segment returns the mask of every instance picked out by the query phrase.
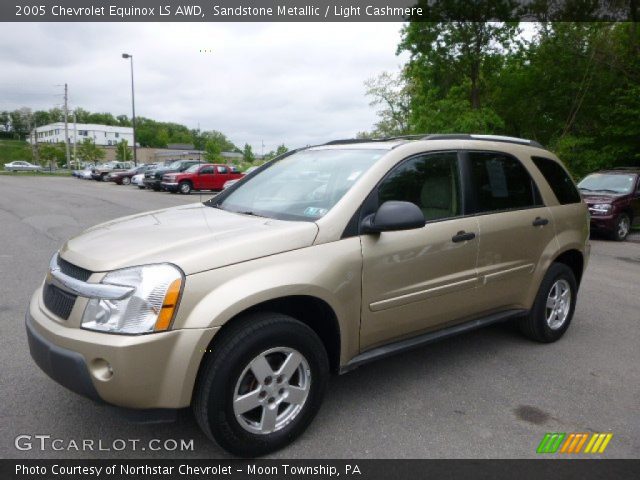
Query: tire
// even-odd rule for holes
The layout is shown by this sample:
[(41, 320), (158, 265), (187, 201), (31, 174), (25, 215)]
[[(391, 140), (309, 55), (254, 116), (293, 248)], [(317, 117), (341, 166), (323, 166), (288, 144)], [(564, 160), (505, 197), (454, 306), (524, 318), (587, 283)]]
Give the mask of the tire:
[(131, 183), (131, 179), (128, 177), (123, 177), (122, 180), (122, 185), (130, 185)]
[(184, 181), (179, 183), (178, 188), (179, 192), (182, 194), (187, 195), (191, 193), (192, 187), (191, 183), (186, 181)]
[(631, 220), (628, 214), (622, 213), (616, 218), (615, 227), (611, 234), (612, 239), (616, 241), (624, 241), (627, 237), (631, 229)]
[(144, 189), (147, 188), (143, 185), (138, 185), (138, 188), (140, 189)]
[[(329, 372), (329, 364), (326, 351), (321, 341), (312, 329), (292, 317), (275, 313), (257, 313), (240, 319), (219, 334), (212, 351), (205, 354), (194, 394), (193, 409), (196, 420), (206, 435), (232, 454), (244, 457), (261, 456), (277, 450), (289, 444), (304, 432), (319, 410), (326, 388)], [(284, 359), (295, 359), (297, 368), (292, 375), (281, 377), (277, 372), (284, 364)], [(249, 394), (254, 393), (252, 405), (257, 404), (255, 408), (242, 412), (237, 401), (238, 396)], [(261, 382), (258, 375), (253, 375), (252, 363), (263, 367), (265, 374)], [(272, 426), (265, 425), (262, 416), (269, 412), (275, 412)], [(295, 404), (286, 402), (294, 393), (301, 398)], [(268, 358), (269, 363), (261, 361)]]
[[(564, 264), (554, 262), (549, 268), (542, 281), (532, 308), (528, 314), (519, 320), (519, 326), (522, 333), (527, 337), (533, 340), (544, 343), (550, 343), (560, 339), (569, 327), (575, 310), (577, 291), (577, 283), (572, 270)], [(560, 294), (560, 304), (554, 300)], [(561, 294), (564, 290), (569, 290), (565, 296)]]

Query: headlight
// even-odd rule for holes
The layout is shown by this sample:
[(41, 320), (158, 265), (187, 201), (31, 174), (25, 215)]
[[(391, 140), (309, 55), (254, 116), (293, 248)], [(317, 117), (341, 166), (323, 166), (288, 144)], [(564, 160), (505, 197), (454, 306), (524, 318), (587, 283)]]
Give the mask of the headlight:
[(610, 213), (612, 207), (611, 204), (595, 204), (591, 207), (595, 214), (596, 213), (602, 214), (606, 214)]
[(129, 296), (121, 300), (91, 299), (87, 305), (82, 318), (82, 328), (99, 331), (115, 333), (132, 334), (148, 333), (168, 330), (173, 320), (180, 298), (183, 281), (183, 274), (177, 267), (167, 264), (159, 264), (122, 269), (108, 273), (100, 283), (113, 285), (128, 286), (136, 289)]

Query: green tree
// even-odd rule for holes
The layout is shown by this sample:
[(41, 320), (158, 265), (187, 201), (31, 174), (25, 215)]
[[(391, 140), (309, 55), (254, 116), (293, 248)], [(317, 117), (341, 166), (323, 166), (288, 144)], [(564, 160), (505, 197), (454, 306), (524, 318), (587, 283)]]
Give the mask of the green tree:
[[(434, 3), (427, 0), (419, 0), (418, 5), (423, 8), (429, 18), (439, 20), (430, 22), (412, 21), (403, 28), (398, 53), (406, 51), (411, 56), (404, 70), (410, 101), (410, 131), (433, 132), (441, 121), (432, 122), (433, 114), (454, 103), (459, 114), (464, 101), (467, 105), (464, 109), (465, 121), (459, 122), (472, 128), (495, 128), (502, 124), (496, 112), (489, 106), (485, 105), (490, 83), (499, 72), (504, 55), (517, 46), (516, 41), (519, 30), (516, 23), (488, 21), (497, 18), (507, 18), (517, 7), (516, 0), (481, 0), (470, 6), (468, 0), (444, 0)], [(468, 109), (477, 111), (468, 114)], [(459, 18), (469, 18), (460, 22)]]
[(290, 150), (284, 145), (286, 144), (282, 144), (278, 146), (275, 153), (275, 156), (279, 156), (283, 154), (288, 152)]
[(380, 119), (376, 124), (371, 136), (382, 137), (386, 137), (404, 134), (408, 132), (409, 128), (410, 98), (406, 82), (401, 74), (394, 74), (387, 72), (383, 72), (376, 77), (365, 80), (366, 95), (371, 98), (370, 106), (375, 107), (379, 107), (377, 114)]
[(59, 164), (64, 163), (66, 156), (66, 152), (64, 143), (60, 142), (55, 144), (46, 143), (39, 146), (39, 157), (42, 164), (44, 167), (47, 163), (51, 169), (56, 168)]
[(125, 138), (116, 144), (116, 159), (120, 161), (130, 161), (132, 158), (132, 149), (128, 147), (128, 142)]
[(253, 163), (255, 160), (255, 156), (252, 150), (252, 147), (247, 143), (245, 143), (245, 145), (243, 149), (243, 161), (247, 163)]
[(95, 145), (94, 141), (91, 139), (84, 139), (83, 142), (78, 145), (77, 149), (77, 153), (79, 157), (85, 162), (90, 163), (96, 163), (101, 160), (105, 157), (105, 151), (101, 148)]
[(204, 157), (206, 161), (210, 162), (215, 163), (220, 161), (222, 150), (222, 145), (214, 139), (207, 139), (205, 147), (205, 152)]

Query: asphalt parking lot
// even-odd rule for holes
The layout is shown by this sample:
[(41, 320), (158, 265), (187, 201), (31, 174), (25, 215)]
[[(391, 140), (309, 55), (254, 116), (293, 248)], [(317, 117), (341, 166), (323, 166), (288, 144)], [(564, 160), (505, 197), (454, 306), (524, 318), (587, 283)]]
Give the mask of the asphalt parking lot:
[[(561, 341), (547, 346), (529, 342), (506, 325), (494, 326), (374, 363), (332, 380), (325, 402), (315, 422), (297, 442), (272, 457), (286, 458), (532, 458), (545, 432), (613, 432), (613, 437), (603, 458), (637, 458), (640, 451), (640, 243), (592, 240), (592, 257), (581, 288), (573, 324)], [(157, 458), (180, 457), (225, 458), (226, 454), (202, 435), (188, 409), (179, 413), (177, 422), (151, 425), (130, 422), (110, 407), (95, 404), (64, 389), (42, 373), (30, 358), (22, 319), (28, 300), (43, 278), (51, 255), (70, 237), (97, 223), (137, 212), (199, 201), (200, 195), (181, 196), (76, 179), (0, 175), (0, 456), (4, 458)], [(18, 450), (14, 445), (17, 435), (50, 435), (63, 450)], [(86, 439), (103, 441), (102, 447), (113, 447), (116, 439), (138, 439), (137, 449), (78, 451), (68, 445), (71, 440), (79, 443)], [(193, 441), (193, 451), (142, 451), (151, 439)]]

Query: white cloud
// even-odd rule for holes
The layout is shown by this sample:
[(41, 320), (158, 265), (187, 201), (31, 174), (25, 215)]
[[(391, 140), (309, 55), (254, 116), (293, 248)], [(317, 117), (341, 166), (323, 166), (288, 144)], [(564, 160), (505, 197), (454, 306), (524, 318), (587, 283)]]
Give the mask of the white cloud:
[(377, 117), (364, 94), (363, 81), (385, 70), (397, 70), (405, 58), (395, 56), (401, 25), (397, 23), (188, 23), (88, 24), (59, 23), (55, 24), (3, 24), (0, 30), (0, 110), (25, 106), (44, 110), (61, 103), (59, 84), (69, 83), (71, 104), (90, 110), (130, 114), (130, 81), (128, 64), (121, 57), (122, 51), (133, 54), (135, 63), (136, 113), (141, 116), (222, 131), (241, 147), (246, 141), (259, 153), (263, 139), (266, 152), (283, 142), (292, 147), (355, 135), (359, 131), (371, 128)]

